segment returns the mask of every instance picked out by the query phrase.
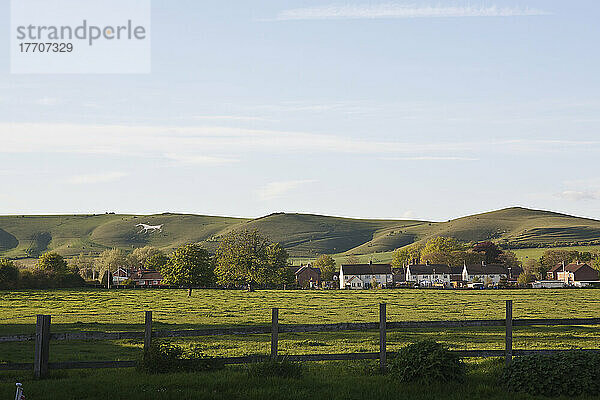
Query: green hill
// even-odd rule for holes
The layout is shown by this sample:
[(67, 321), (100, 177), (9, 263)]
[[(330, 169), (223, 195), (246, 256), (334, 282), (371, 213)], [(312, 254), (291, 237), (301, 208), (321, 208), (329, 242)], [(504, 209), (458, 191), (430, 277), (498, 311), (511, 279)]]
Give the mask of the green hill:
[[(340, 254), (366, 254), (390, 251), (409, 244), (436, 236), (448, 236), (469, 242), (473, 241), (492, 240), (513, 247), (531, 247), (586, 244), (600, 241), (600, 221), (545, 211), (530, 210), (523, 208), (510, 208), (441, 222), (390, 220), (367, 220), (305, 214), (273, 214), (257, 219), (247, 219), (183, 214), (135, 215), (102, 214), (98, 215), (26, 216), (0, 216), (0, 255), (14, 258), (34, 257), (47, 250), (55, 250), (66, 256), (88, 253), (96, 254), (108, 248), (116, 247), (128, 250), (145, 245), (150, 245), (169, 251), (185, 243), (198, 242), (212, 250), (216, 248), (220, 236), (231, 230), (243, 228), (256, 229), (283, 245), (295, 257), (312, 257), (319, 253)], [(140, 233), (139, 223), (164, 226), (161, 232)]]

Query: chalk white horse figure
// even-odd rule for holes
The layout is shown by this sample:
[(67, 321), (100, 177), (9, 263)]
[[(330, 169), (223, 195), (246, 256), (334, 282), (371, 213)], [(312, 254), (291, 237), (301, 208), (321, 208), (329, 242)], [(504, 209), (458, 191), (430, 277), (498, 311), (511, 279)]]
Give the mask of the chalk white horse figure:
[(154, 232), (157, 231), (162, 232), (162, 230), (163, 224), (154, 226), (141, 223), (134, 226), (143, 228), (137, 233), (149, 233), (150, 231)]

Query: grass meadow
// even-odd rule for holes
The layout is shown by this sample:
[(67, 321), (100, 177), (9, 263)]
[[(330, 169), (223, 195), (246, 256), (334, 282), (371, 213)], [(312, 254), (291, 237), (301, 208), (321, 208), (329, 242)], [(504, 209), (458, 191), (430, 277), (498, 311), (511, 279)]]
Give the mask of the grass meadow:
[[(109, 331), (143, 330), (143, 311), (153, 310), (155, 330), (269, 324), (271, 307), (280, 307), (280, 324), (306, 323), (373, 322), (378, 321), (378, 303), (386, 302), (389, 321), (487, 319), (504, 318), (504, 300), (513, 299), (514, 318), (600, 317), (600, 291), (588, 289), (558, 290), (491, 290), (469, 291), (415, 290), (343, 291), (245, 291), (196, 290), (189, 299), (185, 290), (32, 290), (0, 292), (0, 335), (34, 333), (35, 314), (52, 314), (52, 331), (92, 330)], [(73, 389), (73, 398), (104, 398), (112, 390), (110, 382), (118, 377), (122, 398), (150, 398), (148, 391), (158, 394), (152, 398), (258, 398), (271, 397), (296, 399), (314, 389), (316, 398), (363, 398), (371, 392), (382, 398), (401, 398), (397, 391), (384, 388), (391, 378), (384, 376), (366, 376), (360, 373), (362, 362), (331, 363), (310, 363), (306, 376), (298, 380), (268, 378), (268, 385), (247, 376), (242, 367), (229, 367), (222, 371), (202, 373), (202, 384), (197, 375), (173, 374), (149, 377), (132, 370), (107, 371), (53, 371), (51, 380), (33, 383), (29, 372), (5, 372), (0, 375), (0, 398), (7, 397), (6, 387), (17, 379), (27, 381), (37, 398), (43, 398), (49, 386), (57, 384)], [(280, 334), (280, 354), (338, 353), (343, 352), (373, 352), (378, 350), (378, 332), (297, 333)], [(504, 328), (421, 329), (388, 332), (388, 351), (394, 351), (411, 342), (428, 337), (445, 343), (453, 349), (502, 349), (504, 345)], [(600, 348), (600, 332), (597, 327), (515, 327), (514, 349), (554, 348), (559, 349)], [(50, 361), (131, 360), (141, 357), (142, 340), (121, 340), (117, 341), (51, 341)], [(270, 335), (224, 336), (173, 339), (180, 345), (200, 345), (206, 355), (225, 356), (269, 354)], [(482, 371), (495, 368), (492, 360), (482, 361), (470, 360), (473, 378), (465, 387), (457, 388), (449, 398), (500, 398), (496, 387)], [(0, 343), (0, 362), (32, 362), (34, 342)], [(441, 385), (427, 390), (406, 386), (406, 398), (433, 398), (445, 389)], [(93, 388), (94, 397), (83, 396), (89, 388)]]

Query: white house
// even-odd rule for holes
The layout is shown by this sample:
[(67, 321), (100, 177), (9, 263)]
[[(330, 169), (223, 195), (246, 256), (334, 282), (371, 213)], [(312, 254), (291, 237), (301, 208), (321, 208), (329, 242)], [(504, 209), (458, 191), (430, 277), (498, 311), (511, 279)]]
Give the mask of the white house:
[(339, 275), (340, 289), (367, 289), (371, 288), (374, 281), (381, 287), (389, 287), (393, 286), (393, 278), (391, 264), (374, 264), (370, 263), (367, 264), (341, 265)]
[(452, 270), (451, 270), (450, 266), (442, 264), (415, 264), (406, 266), (406, 282), (413, 282), (423, 287), (440, 286), (446, 287), (450, 286)]
[(511, 280), (515, 279), (522, 271), (522, 269), (518, 267), (509, 267), (499, 264), (487, 264), (483, 262), (480, 264), (471, 264), (469, 265), (465, 264), (463, 268), (463, 281), (472, 283), (476, 280), (486, 285), (490, 285), (497, 286), (501, 279)]
[(133, 272), (131, 269), (127, 269), (122, 267), (118, 267), (117, 271), (115, 271), (112, 275), (113, 280), (113, 284), (118, 285), (122, 284), (129, 279)]

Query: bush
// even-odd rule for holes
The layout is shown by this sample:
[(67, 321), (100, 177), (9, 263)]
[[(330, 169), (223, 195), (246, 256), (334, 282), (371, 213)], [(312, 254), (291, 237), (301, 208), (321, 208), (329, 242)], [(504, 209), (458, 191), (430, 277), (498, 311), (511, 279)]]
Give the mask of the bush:
[(165, 342), (155, 342), (145, 351), (142, 359), (138, 365), (138, 369), (144, 372), (149, 373), (183, 372), (196, 371), (202, 371), (220, 369), (223, 365), (219, 361), (213, 358), (203, 355), (199, 347), (194, 346), (187, 348)]
[(463, 381), (466, 375), (466, 367), (458, 355), (449, 351), (447, 347), (432, 340), (424, 340), (407, 346), (400, 350), (395, 357), (391, 358), (389, 362), (389, 373), (396, 377), (402, 382), (458, 382)]
[(300, 378), (303, 374), (303, 369), (301, 363), (292, 362), (284, 358), (285, 359), (274, 361), (267, 361), (259, 363), (251, 364), (247, 367), (248, 375), (252, 377), (270, 377), (293, 378)]
[(19, 277), (19, 270), (17, 266), (15, 266), (13, 262), (9, 260), (0, 258), (0, 289), (12, 289), (16, 287)]
[(510, 391), (523, 392), (548, 396), (556, 396), (560, 395), (573, 396), (585, 394), (600, 395), (600, 354), (580, 351), (571, 351), (562, 353), (530, 355), (514, 358), (509, 367), (505, 368), (502, 378), (503, 382)]

